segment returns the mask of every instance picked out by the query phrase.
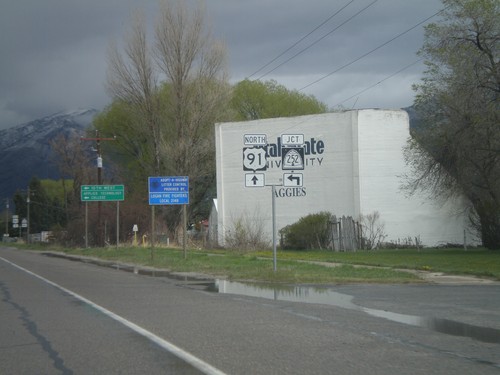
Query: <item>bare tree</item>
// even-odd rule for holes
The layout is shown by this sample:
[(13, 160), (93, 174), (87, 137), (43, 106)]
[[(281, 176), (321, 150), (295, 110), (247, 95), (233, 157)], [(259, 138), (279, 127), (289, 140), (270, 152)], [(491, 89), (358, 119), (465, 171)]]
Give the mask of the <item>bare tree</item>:
[[(166, 162), (167, 173), (175, 175), (188, 175), (196, 188), (191, 190), (190, 197), (197, 201), (203, 200), (215, 177), (215, 166), (214, 123), (221, 120), (229, 99), (229, 89), (226, 65), (226, 50), (222, 43), (212, 38), (209, 27), (205, 24), (205, 9), (202, 2), (198, 2), (194, 9), (189, 9), (185, 2), (165, 0), (161, 4), (159, 20), (155, 29), (154, 55), (159, 68), (165, 77), (168, 92), (165, 111), (167, 121), (166, 132), (162, 142), (163, 158)], [(169, 215), (171, 226), (177, 226), (179, 222), (178, 215)], [(189, 209), (193, 210), (195, 206), (191, 205)]]
[(226, 57), (225, 47), (222, 43), (213, 39), (205, 22), (205, 10), (200, 1), (191, 13), (185, 3), (166, 0), (161, 3), (160, 20), (156, 27), (155, 57), (159, 67), (165, 76), (170, 89), (167, 111), (170, 120), (168, 136), (164, 140), (169, 159), (174, 162), (170, 164), (175, 173), (196, 175), (206, 169), (206, 163), (211, 161), (214, 148), (213, 124), (220, 116), (222, 109), (229, 99), (229, 90), (227, 82)]
[[(55, 160), (62, 178), (63, 189), (66, 200), (65, 204), (67, 209), (67, 203), (68, 197), (75, 199), (80, 197), (80, 186), (91, 182), (94, 170), (89, 162), (89, 158), (85, 151), (82, 143), (78, 137), (61, 134), (50, 142), (51, 147), (55, 154)], [(69, 192), (65, 182), (68, 178), (73, 180), (72, 191)]]
[(374, 211), (373, 213), (365, 215), (360, 215), (360, 221), (362, 228), (362, 234), (364, 243), (364, 247), (369, 250), (375, 249), (381, 246), (387, 235), (385, 231), (385, 225), (380, 219), (380, 214), (378, 211)]
[[(161, 4), (161, 9), (155, 30), (155, 40), (151, 47), (148, 43), (145, 22), (140, 13), (135, 14), (131, 28), (125, 42), (124, 53), (120, 52), (115, 44), (111, 46), (108, 59), (107, 87), (114, 99), (127, 104), (134, 119), (137, 134), (143, 124), (152, 143), (152, 152), (154, 156), (154, 171), (157, 175), (162, 172), (193, 175), (205, 167), (198, 167), (209, 161), (213, 152), (213, 123), (221, 118), (221, 112), (229, 99), (229, 90), (225, 48), (223, 44), (212, 38), (205, 21), (205, 12), (201, 2), (193, 11), (183, 2), (164, 0)], [(164, 77), (166, 81), (160, 82), (160, 73)]]
[(416, 92), (415, 108), (419, 118), (419, 123), (412, 132), (413, 137), (405, 151), (406, 160), (412, 172), (407, 180), (406, 188), (411, 194), (417, 190), (425, 190), (438, 197), (445, 198), (460, 195), (467, 197), (477, 214), (475, 223), (480, 232), (483, 245), (491, 249), (500, 249), (500, 113), (499, 109), (500, 77), (499, 43), (500, 39), (500, 3), (495, 0), (442, 0), (445, 6), (440, 23), (427, 25), (423, 47), (419, 52), (426, 60), (427, 69), (420, 84), (415, 86)]
[(125, 42), (124, 54), (120, 53), (115, 43), (111, 45), (108, 56), (108, 64), (107, 87), (109, 92), (113, 95), (114, 99), (127, 104), (137, 132), (141, 133), (146, 132), (147, 136), (141, 140), (151, 142), (154, 163), (152, 170), (158, 175), (160, 171), (161, 160), (160, 151), (160, 143), (162, 138), (161, 123), (161, 105), (158, 93), (158, 72), (155, 67), (147, 41), (147, 33), (145, 19), (141, 13), (135, 13), (131, 27)]
[[(114, 117), (102, 118), (101, 126), (121, 132), (124, 139), (118, 142), (123, 151), (131, 152), (143, 168), (157, 175), (187, 175), (194, 183), (190, 192), (190, 208), (194, 209), (213, 184), (215, 169), (214, 123), (223, 120), (230, 94), (226, 64), (225, 45), (213, 39), (205, 22), (205, 10), (200, 1), (191, 9), (184, 1), (164, 0), (160, 5), (160, 12), (155, 26), (154, 41), (148, 44), (145, 19), (139, 14), (135, 16), (122, 53), (115, 44), (109, 51), (107, 87), (114, 99), (114, 107), (126, 108), (128, 120), (108, 126)], [(174, 229), (179, 223), (178, 215), (168, 215), (170, 226)]]

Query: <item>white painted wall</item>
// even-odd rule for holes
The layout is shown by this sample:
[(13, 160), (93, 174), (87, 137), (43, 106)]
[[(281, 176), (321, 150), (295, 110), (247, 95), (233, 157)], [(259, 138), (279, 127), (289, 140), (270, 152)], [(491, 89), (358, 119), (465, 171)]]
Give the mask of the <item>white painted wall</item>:
[[(268, 146), (268, 168), (264, 171), (256, 171), (256, 176), (265, 176), (265, 185), (282, 185), (285, 173), (302, 174), (303, 186), (294, 188), (276, 187), (277, 230), (309, 214), (328, 211), (339, 216), (345, 215), (357, 218), (361, 215), (379, 211), (390, 241), (396, 241), (400, 238), (419, 236), (425, 245), (432, 246), (448, 242), (459, 243), (463, 242), (464, 218), (455, 214), (462, 205), (456, 202), (442, 207), (421, 197), (408, 198), (400, 190), (401, 178), (406, 169), (403, 158), (402, 150), (409, 135), (409, 122), (407, 112), (400, 110), (361, 110), (318, 115), (216, 124), (216, 152), (219, 244), (224, 245), (225, 232), (230, 230), (238, 217), (256, 226), (263, 226), (270, 241), (272, 237), (271, 187), (249, 187), (244, 174), (253, 175), (254, 171), (243, 171), (243, 154), (244, 144), (244, 136), (250, 134), (266, 134)], [(304, 169), (282, 170), (283, 157), (271, 156), (271, 150), (277, 150), (278, 138), (285, 134), (303, 135), (307, 144), (304, 159)]]

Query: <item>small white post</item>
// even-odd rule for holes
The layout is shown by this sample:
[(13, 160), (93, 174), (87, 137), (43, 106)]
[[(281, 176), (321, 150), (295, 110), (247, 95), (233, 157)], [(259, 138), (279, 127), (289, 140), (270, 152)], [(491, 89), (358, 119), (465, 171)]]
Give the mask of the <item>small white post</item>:
[(272, 185), (272, 216), (273, 246), (273, 271), (276, 272), (277, 270), (277, 264), (276, 243), (276, 218), (275, 189), (275, 185)]

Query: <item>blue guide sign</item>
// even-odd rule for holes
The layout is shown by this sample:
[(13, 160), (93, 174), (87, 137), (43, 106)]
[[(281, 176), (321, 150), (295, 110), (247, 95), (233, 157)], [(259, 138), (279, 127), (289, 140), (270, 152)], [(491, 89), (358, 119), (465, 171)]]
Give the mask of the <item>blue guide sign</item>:
[(168, 176), (164, 177), (148, 177), (149, 205), (170, 205), (189, 204), (189, 176)]

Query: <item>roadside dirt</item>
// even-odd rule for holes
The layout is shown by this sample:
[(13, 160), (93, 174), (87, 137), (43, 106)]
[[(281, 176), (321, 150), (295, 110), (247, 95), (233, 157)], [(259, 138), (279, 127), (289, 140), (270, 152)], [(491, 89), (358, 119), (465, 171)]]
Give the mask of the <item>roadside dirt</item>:
[[(404, 272), (412, 273), (424, 281), (430, 283), (446, 285), (500, 285), (500, 281), (494, 279), (482, 278), (474, 276), (446, 274), (441, 272), (434, 272), (421, 270), (401, 269), (395, 269), (393, 270)], [(314, 261), (306, 261), (309, 263), (332, 267), (341, 266), (343, 263), (318, 262)], [(363, 265), (353, 265), (354, 267), (375, 268), (383, 268), (392, 269), (388, 267), (383, 267)]]
[[(492, 279), (475, 277), (476, 276), (457, 275), (445, 274), (445, 273), (420, 270), (400, 269), (393, 269), (398, 271), (412, 273), (421, 279), (425, 282), (446, 285), (500, 285), (500, 281)], [(77, 256), (56, 252), (47, 251), (43, 253), (50, 256), (62, 257), (73, 260), (87, 262), (118, 269), (127, 270), (132, 271), (130, 272), (147, 274), (152, 273), (158, 275), (163, 272), (167, 274), (185, 277), (193, 277), (210, 278), (214, 277), (195, 273), (172, 273), (168, 270), (164, 270), (112, 261), (106, 261), (101, 259), (82, 256)], [(343, 265), (342, 263), (337, 263), (313, 261), (301, 261), (309, 263), (321, 265), (329, 267), (335, 267)], [(375, 268), (390, 268), (384, 267), (361, 265), (354, 265), (354, 267)]]
[(413, 273), (424, 280), (431, 283), (441, 284), (458, 285), (499, 285), (500, 281), (485, 278), (481, 278), (473, 276), (457, 275), (453, 275), (436, 272), (408, 270), (403, 270), (405, 271)]

